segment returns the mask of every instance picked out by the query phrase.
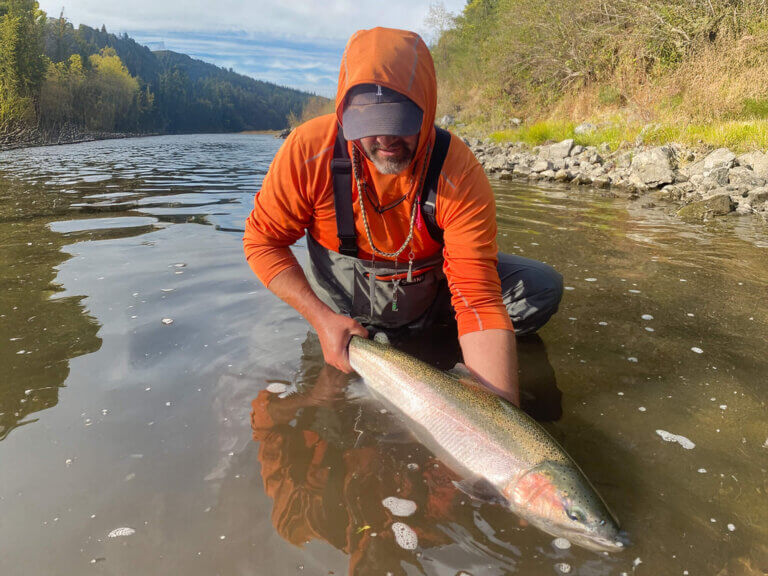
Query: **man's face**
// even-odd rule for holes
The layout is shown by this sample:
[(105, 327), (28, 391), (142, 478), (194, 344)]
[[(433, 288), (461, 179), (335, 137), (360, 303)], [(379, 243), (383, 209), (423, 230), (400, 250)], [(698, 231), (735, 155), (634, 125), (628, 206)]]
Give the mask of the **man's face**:
[(413, 158), (418, 142), (418, 134), (407, 136), (392, 136), (386, 135), (366, 137), (359, 139), (367, 157), (371, 160), (378, 171), (382, 174), (398, 174), (407, 168)]

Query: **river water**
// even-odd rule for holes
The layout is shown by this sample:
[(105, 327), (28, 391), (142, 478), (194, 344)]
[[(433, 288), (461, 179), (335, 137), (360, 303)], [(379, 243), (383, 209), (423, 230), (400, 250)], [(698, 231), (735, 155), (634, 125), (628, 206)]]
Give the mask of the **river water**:
[[(408, 435), (398, 421), (351, 384), (324, 367), (319, 347), (305, 322), (258, 283), (242, 257), (241, 232), (254, 195), (281, 141), (263, 135), (204, 135), (119, 140), (0, 153), (0, 574), (421, 574), (748, 575), (768, 573), (768, 421), (765, 402), (768, 355), (768, 234), (754, 222), (732, 218), (705, 227), (683, 224), (638, 202), (590, 191), (496, 184), (500, 249), (551, 263), (563, 273), (567, 287), (561, 309), (537, 337), (519, 343), (524, 404), (571, 453), (620, 519), (632, 542), (626, 551), (612, 556), (556, 546), (552, 539), (497, 507), (474, 504), (452, 486), (452, 473)], [(444, 368), (457, 360), (451, 336), (432, 334), (403, 341), (402, 346)], [(390, 496), (416, 504), (415, 514), (395, 517), (391, 509)], [(414, 550), (396, 536), (412, 533), (419, 539)], [(269, 413), (262, 408), (269, 394), (278, 394)]]

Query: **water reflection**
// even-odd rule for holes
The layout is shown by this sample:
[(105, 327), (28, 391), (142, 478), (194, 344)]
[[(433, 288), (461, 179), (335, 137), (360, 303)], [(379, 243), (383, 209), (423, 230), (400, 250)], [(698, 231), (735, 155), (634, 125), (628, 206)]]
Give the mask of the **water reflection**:
[[(519, 549), (507, 541), (507, 536), (495, 537), (495, 530), (453, 485), (459, 478), (414, 439), (403, 423), (369, 396), (359, 381), (323, 364), (318, 338), (310, 333), (302, 346), (302, 368), (296, 389), (275, 382), (252, 401), (251, 423), (254, 440), (259, 443), (258, 457), (265, 494), (273, 501), (271, 517), (276, 532), (289, 543), (300, 547), (319, 538), (349, 556), (349, 574), (408, 574), (408, 564), (423, 572), (423, 553), (411, 552), (410, 545), (424, 551), (461, 547), (465, 556), (452, 559), (458, 569), (480, 562), (485, 574), (502, 573), (515, 567)], [(546, 419), (557, 420), (562, 413), (560, 397), (542, 338), (535, 336), (522, 339), (520, 346), (522, 390), (528, 409)], [(393, 335), (394, 343), (422, 357), (430, 355), (436, 364), (455, 362), (452, 346), (439, 350), (444, 337), (430, 331), (426, 333)], [(383, 504), (387, 498), (399, 498), (415, 504), (416, 513), (403, 517)], [(511, 514), (495, 511), (501, 532), (513, 532), (522, 525)], [(415, 540), (398, 540), (396, 535), (412, 534)]]
[[(83, 304), (83, 296), (62, 296), (63, 288), (56, 283), (56, 268), (70, 257), (62, 251), (64, 239), (45, 227), (46, 216), (55, 210), (50, 199), (45, 198), (36, 190), (5, 180), (0, 180), (0, 289), (0, 365), (3, 371), (0, 388), (0, 441), (5, 439), (14, 428), (37, 421), (31, 415), (58, 404), (59, 390), (69, 375), (69, 360), (96, 351), (101, 347), (101, 340), (97, 335), (99, 325)], [(12, 210), (21, 206), (29, 209)]]

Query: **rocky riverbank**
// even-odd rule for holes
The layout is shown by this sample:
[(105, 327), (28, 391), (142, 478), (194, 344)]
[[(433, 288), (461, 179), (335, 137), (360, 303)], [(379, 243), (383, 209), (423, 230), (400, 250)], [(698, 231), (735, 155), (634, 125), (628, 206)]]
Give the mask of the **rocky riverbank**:
[(85, 132), (72, 125), (66, 125), (62, 129), (51, 132), (45, 132), (35, 128), (20, 128), (0, 134), (0, 151), (4, 151), (23, 148), (78, 143), (110, 139), (119, 139), (152, 135), (147, 134), (100, 132)]
[(705, 152), (689, 149), (674, 143), (658, 147), (638, 147), (628, 150), (611, 151), (607, 144), (599, 147), (577, 145), (571, 140), (533, 147), (520, 143), (497, 143), (469, 138), (466, 141), (491, 178), (559, 182), (565, 184), (590, 186), (627, 194), (634, 197), (648, 196), (648, 207), (660, 204), (668, 205), (680, 218), (689, 221), (702, 221), (726, 215), (757, 215), (768, 223), (768, 154), (758, 151), (737, 155), (726, 148)]

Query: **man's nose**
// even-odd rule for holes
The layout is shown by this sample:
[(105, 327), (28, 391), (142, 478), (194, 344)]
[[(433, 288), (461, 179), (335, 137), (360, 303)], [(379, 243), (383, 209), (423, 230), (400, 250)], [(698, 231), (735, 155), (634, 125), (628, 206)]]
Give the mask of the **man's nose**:
[(381, 135), (377, 137), (378, 143), (385, 148), (389, 147), (401, 138), (393, 135)]

